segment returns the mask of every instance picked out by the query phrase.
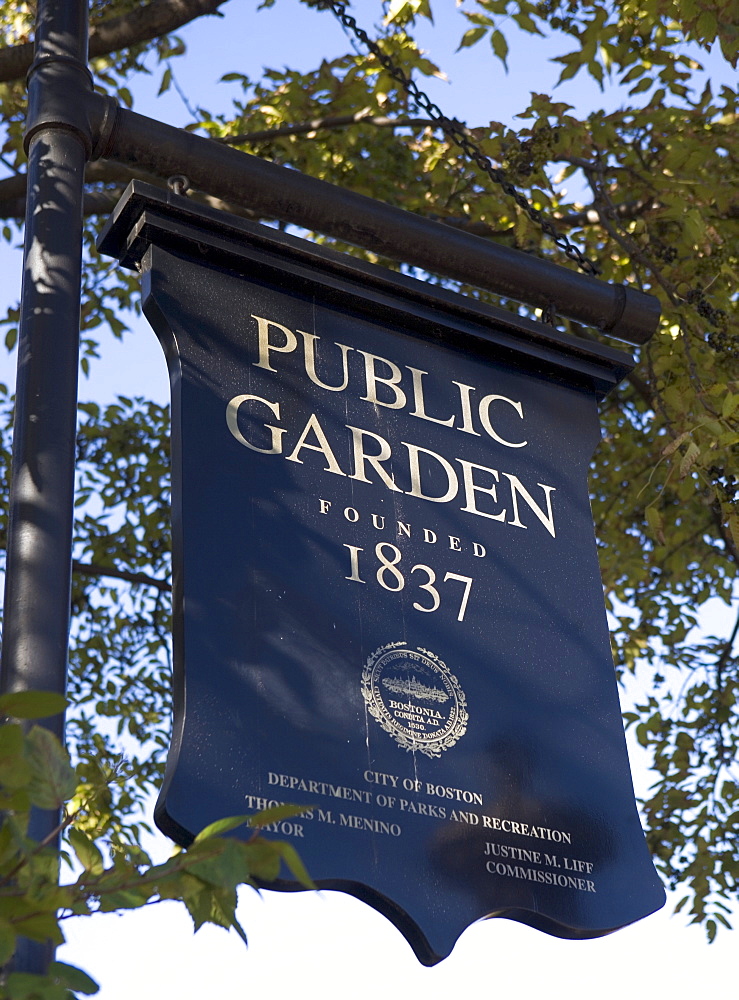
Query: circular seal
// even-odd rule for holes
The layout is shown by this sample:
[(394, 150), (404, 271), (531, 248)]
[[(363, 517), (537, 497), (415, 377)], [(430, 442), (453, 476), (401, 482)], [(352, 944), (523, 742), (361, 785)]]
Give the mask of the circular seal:
[(368, 658), (362, 673), (361, 690), (369, 712), (383, 728), (405, 751), (418, 751), (432, 758), (453, 746), (466, 731), (468, 718), (465, 696), (457, 679), (434, 653), (420, 647), (413, 649), (400, 641), (377, 648)]

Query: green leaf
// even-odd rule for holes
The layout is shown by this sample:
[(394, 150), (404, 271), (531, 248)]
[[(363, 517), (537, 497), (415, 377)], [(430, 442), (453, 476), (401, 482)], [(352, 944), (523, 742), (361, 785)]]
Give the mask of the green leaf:
[(57, 945), (63, 944), (64, 940), (55, 913), (36, 913), (29, 916), (19, 918), (13, 922), (16, 932), (20, 935), (40, 942), (49, 941)]
[(4, 822), (0, 824), (0, 867), (6, 864), (12, 859), (16, 857), (20, 845), (18, 839), (9, 822)]
[(312, 807), (309, 805), (300, 806), (292, 804), (281, 804), (279, 805), (270, 807), (248, 817), (248, 822), (250, 826), (260, 828), (285, 819), (301, 815), (310, 811)]
[(104, 862), (102, 854), (92, 839), (81, 830), (72, 827), (67, 831), (67, 836), (78, 860), (85, 870), (93, 875), (101, 875), (104, 869)]
[(700, 450), (694, 441), (691, 441), (681, 461), (679, 468), (679, 477), (684, 478), (691, 470), (700, 456)]
[(697, 33), (702, 41), (710, 43), (716, 38), (718, 24), (716, 16), (712, 11), (704, 10), (698, 18), (696, 27)]
[(59, 714), (65, 710), (68, 700), (58, 693), (47, 691), (29, 690), (8, 693), (0, 696), (0, 715), (18, 719), (32, 719), (45, 718)]
[(87, 995), (93, 995), (99, 992), (99, 986), (89, 975), (79, 968), (61, 962), (55, 961), (49, 965), (49, 974), (69, 989)]
[(575, 60), (568, 60), (558, 79), (557, 84), (558, 85), (567, 80), (575, 76), (579, 71), (581, 67), (580, 63)]
[(38, 807), (44, 809), (59, 809), (74, 792), (77, 783), (76, 774), (69, 762), (68, 755), (55, 735), (48, 730), (39, 726), (33, 726), (27, 738), (27, 757), (33, 770), (33, 775), (29, 788), (32, 801)]
[(204, 886), (201, 882), (199, 887), (194, 891), (190, 891), (183, 897), (183, 901), (193, 921), (195, 931), (208, 922), (220, 923), (221, 906), (219, 906), (217, 893), (213, 890)]
[(284, 862), (297, 881), (307, 889), (317, 889), (316, 885), (310, 877), (294, 846), (288, 842), (277, 842), (275, 845)]
[(733, 514), (729, 514), (728, 523), (729, 529), (735, 546), (739, 551), (739, 514)]
[(166, 92), (170, 88), (172, 81), (172, 71), (170, 67), (167, 67), (163, 75), (158, 92), (158, 96)]
[(203, 856), (190, 849), (187, 853), (187, 871), (215, 888), (224, 888), (233, 889), (241, 883), (248, 880), (250, 876), (247, 857), (243, 853), (243, 844), (235, 840), (224, 839), (208, 843), (208, 850), (213, 853)]
[(507, 71), (507, 57), (509, 49), (507, 41), (501, 32), (496, 29), (491, 34), (491, 45), (496, 56), (503, 64)]
[(275, 880), (279, 877), (280, 865), (280, 855), (276, 846), (277, 842), (267, 840), (261, 837), (257, 837), (242, 846), (247, 859), (249, 870), (254, 878), (261, 882), (270, 882)]
[(151, 892), (145, 887), (134, 888), (129, 887), (105, 892), (100, 894), (100, 911), (105, 912), (112, 912), (123, 909), (136, 909), (146, 904), (151, 897)]
[(722, 407), (722, 416), (725, 420), (732, 416), (739, 406), (739, 394), (735, 393), (728, 393), (724, 399)]
[(459, 51), (464, 48), (472, 46), (480, 40), (487, 32), (487, 27), (477, 26), (467, 30), (463, 36), (457, 49)]
[(2, 1000), (69, 1000), (69, 993), (66, 987), (52, 981), (46, 976), (32, 973), (13, 972), (7, 978), (5, 985), (5, 991), (2, 995)]
[(655, 502), (649, 505), (645, 510), (645, 515), (650, 529), (652, 533), (661, 544), (665, 544), (664, 521), (662, 514)]
[(653, 80), (650, 76), (645, 76), (629, 91), (629, 95), (633, 96), (648, 90), (653, 84)]
[(16, 934), (11, 925), (5, 920), (0, 920), (0, 966), (4, 966), (14, 954), (16, 942)]
[(237, 919), (235, 913), (234, 914), (231, 924), (231, 928), (236, 932), (246, 946), (248, 943), (247, 936), (243, 928)]
[(195, 838), (194, 843), (199, 843), (209, 838), (219, 836), (230, 831), (235, 829), (240, 826), (248, 824), (252, 817), (249, 815), (244, 815), (225, 818), (214, 822), (210, 824), (200, 831)]
[(690, 436), (691, 432), (685, 431), (669, 442), (662, 450), (661, 454), (666, 457), (674, 453), (681, 444)]
[(543, 33), (538, 26), (529, 13), (523, 10), (520, 10), (513, 14), (513, 19), (520, 28), (528, 33), (535, 34), (543, 37)]
[(2, 724), (0, 728), (0, 783), (9, 789), (17, 789), (25, 787), (32, 777), (32, 768), (25, 756), (25, 740), (23, 732), (20, 726), (15, 724)]

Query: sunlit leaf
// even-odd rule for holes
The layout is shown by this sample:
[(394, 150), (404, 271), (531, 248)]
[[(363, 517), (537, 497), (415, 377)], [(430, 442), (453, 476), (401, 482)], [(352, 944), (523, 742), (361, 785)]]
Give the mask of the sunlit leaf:
[(0, 696), (0, 714), (13, 718), (24, 719), (31, 719), (44, 718), (59, 714), (65, 710), (67, 702), (63, 696), (53, 692), (31, 690), (8, 693)]

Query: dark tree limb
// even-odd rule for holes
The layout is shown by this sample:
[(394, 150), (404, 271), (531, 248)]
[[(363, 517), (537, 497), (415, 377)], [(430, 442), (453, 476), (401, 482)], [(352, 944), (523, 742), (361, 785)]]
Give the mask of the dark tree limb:
[[(601, 225), (603, 221), (600, 209), (593, 204), (579, 212), (553, 216), (558, 226), (563, 226), (567, 228), (582, 228), (595, 225)], [(635, 219), (655, 207), (655, 200), (649, 197), (644, 199), (627, 201), (613, 206), (609, 211), (609, 217), (628, 220)]]
[(108, 577), (122, 580), (130, 583), (143, 585), (152, 587), (164, 593), (169, 593), (171, 586), (169, 582), (154, 578), (144, 573), (137, 573), (123, 570), (113, 567), (107, 567), (96, 564), (89, 564), (74, 560), (72, 564), (73, 572), (97, 578)]
[(734, 645), (739, 635), (739, 614), (738, 614), (731, 634), (724, 645), (720, 656), (716, 665), (717, 677), (720, 687), (722, 671), (726, 666), (732, 654)]
[(715, 525), (724, 545), (724, 556), (739, 566), (739, 550), (736, 545), (729, 529), (724, 522), (720, 509), (715, 503), (711, 509)]
[(312, 132), (345, 128), (360, 123), (368, 124), (381, 128), (439, 128), (438, 122), (427, 118), (394, 118), (370, 114), (366, 109), (352, 114), (324, 117), (264, 130), (242, 133), (232, 137), (221, 138), (216, 141), (229, 145), (253, 144), (289, 136), (308, 134)]
[[(106, 189), (86, 192), (84, 200), (84, 216), (109, 215), (117, 203), (126, 185), (133, 179), (139, 179), (163, 188), (167, 179), (111, 161), (99, 160), (86, 164), (85, 177), (87, 182), (95, 184), (107, 184), (115, 186)], [(20, 174), (0, 180), (0, 219), (22, 220), (25, 215), (26, 174)], [(203, 192), (192, 192), (191, 197), (199, 203), (243, 217), (253, 219), (256, 215), (249, 209), (215, 197)]]
[[(90, 28), (89, 54), (91, 58), (108, 54), (167, 34), (180, 28), (199, 17), (215, 13), (226, 0), (153, 0), (146, 6), (136, 8), (127, 14), (92, 24)], [(33, 60), (33, 42), (0, 49), (0, 83), (23, 79)]]

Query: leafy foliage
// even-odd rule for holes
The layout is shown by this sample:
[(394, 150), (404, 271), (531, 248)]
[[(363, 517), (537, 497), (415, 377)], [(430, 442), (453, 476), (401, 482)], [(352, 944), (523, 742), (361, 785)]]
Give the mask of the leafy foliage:
[[(470, 134), (496, 165), (599, 265), (604, 279), (629, 282), (661, 298), (661, 331), (641, 352), (639, 369), (603, 406), (604, 440), (593, 465), (592, 491), (605, 589), (614, 619), (613, 642), (617, 668), (635, 675), (641, 694), (625, 718), (652, 756), (656, 781), (643, 806), (649, 841), (664, 876), (712, 939), (736, 894), (739, 809), (736, 625), (708, 637), (695, 628), (702, 610), (717, 600), (727, 606), (736, 594), (739, 530), (735, 457), (739, 434), (736, 307), (738, 229), (736, 91), (724, 82), (693, 85), (704, 51), (736, 67), (739, 38), (728, 0), (540, 0), (469, 0), (458, 14), (460, 49), (488, 51), (492, 66), (508, 62), (510, 29), (559, 39), (558, 79), (590, 76), (600, 86), (621, 85), (624, 103), (618, 110), (585, 115), (550, 94), (521, 95), (520, 129), (494, 122), (470, 123)], [(0, 734), (0, 779), (18, 835), (0, 831), (0, 863), (10, 900), (21, 877), (40, 894), (38, 917), (0, 899), (0, 940), (6, 956), (17, 932), (58, 937), (54, 914), (141, 905), (155, 898), (183, 898), (196, 923), (233, 921), (234, 885), (276, 873), (280, 846), (208, 836), (164, 866), (151, 866), (141, 848), (141, 803), (160, 775), (168, 728), (168, 547), (166, 409), (146, 400), (121, 399), (114, 406), (83, 405), (80, 418), (69, 735), (77, 786), (59, 748), (11, 723)], [(191, 106), (188, 128), (305, 172), (526, 251), (552, 255), (553, 249), (530, 219), (447, 141), (373, 57), (357, 48), (308, 72), (272, 67), (254, 81), (237, 70), (224, 76), (233, 99), (215, 111)], [(131, 174), (129, 167), (103, 161), (90, 166), (83, 323), (83, 369), (95, 363), (101, 331), (124, 337), (137, 280), (95, 256), (96, 212), (108, 212)], [(16, 242), (22, 210), (23, 79), (2, 68), (32, 31), (32, 3), (0, 3), (0, 112), (3, 122), (0, 214), (7, 220), (4, 239)], [(155, 61), (161, 68), (161, 92), (177, 84), (176, 60), (186, 52), (183, 39), (164, 33), (93, 59), (96, 85), (130, 105), (133, 80)], [(414, 40), (433, 15), (431, 0), (395, 0), (377, 7), (373, 37), (420, 85), (440, 72)], [(82, 872), (74, 886), (57, 889), (48, 850), (28, 842), (23, 825), (28, 802), (56, 800), (70, 793), (65, 822), (70, 850)], [(126, 0), (94, 4), (97, 26), (132, 16), (148, 6)], [(88, 990), (90, 985), (60, 965), (44, 997)], [(11, 302), (2, 321), (9, 348), (16, 342), (17, 306)], [(38, 766), (53, 758), (59, 785), (39, 785)], [(7, 461), (10, 409), (6, 398), (1, 460)], [(34, 987), (16, 979), (9, 996), (30, 996)], [(315, 10), (316, 32), (332, 14)], [(3, 761), (23, 761), (13, 779)], [(577, 336), (598, 334), (562, 323)], [(351, 246), (338, 248), (375, 259)]]
[[(50, 730), (34, 724), (29, 730), (16, 720), (0, 726), (0, 966), (11, 960), (19, 935), (36, 942), (63, 943), (62, 924), (68, 917), (135, 908), (164, 900), (181, 900), (188, 909), (196, 930), (206, 922), (234, 929), (247, 941), (236, 917), (237, 886), (275, 881), (284, 862), (289, 873), (308, 888), (312, 884), (291, 844), (268, 841), (259, 835), (259, 827), (296, 812), (287, 806), (222, 821), (202, 831), (188, 850), (178, 851), (165, 863), (156, 865), (139, 845), (119, 834), (110, 837), (110, 779), (101, 766), (91, 778), (88, 760), (73, 768), (67, 753)], [(67, 1000), (73, 993), (88, 995), (98, 992), (98, 985), (79, 968), (55, 961), (45, 976), (12, 970), (0, 984), (0, 996), (9, 1000)], [(43, 718), (63, 710), (64, 698), (48, 692), (24, 692), (0, 696), (0, 713), (19, 719)], [(39, 843), (29, 833), (30, 808), (63, 812), (55, 834)], [(60, 880), (56, 835), (64, 834), (62, 859), (75, 881)], [(253, 830), (248, 839), (227, 837), (222, 835), (245, 825)]]

